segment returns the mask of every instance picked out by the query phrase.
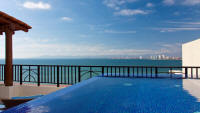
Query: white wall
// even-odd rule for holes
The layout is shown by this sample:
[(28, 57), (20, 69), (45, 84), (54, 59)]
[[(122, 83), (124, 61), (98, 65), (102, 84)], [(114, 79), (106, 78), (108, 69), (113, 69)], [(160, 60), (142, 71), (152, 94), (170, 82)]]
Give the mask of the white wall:
[(21, 85), (23, 86), (17, 85), (9, 87), (6, 87), (2, 85), (0, 85), (0, 99), (9, 99), (13, 97), (24, 96), (28, 96), (41, 95), (45, 95), (55, 91), (63, 88), (64, 87), (48, 86), (31, 86)]
[[(197, 66), (195, 67), (199, 66), (200, 68), (200, 39), (199, 39), (183, 44), (182, 47), (182, 66)], [(197, 74), (196, 74), (198, 70), (198, 74), (200, 78), (200, 69), (197, 70), (196, 68), (191, 69), (190, 67), (188, 70), (188, 76), (191, 77), (191, 70), (193, 70), (193, 78), (197, 77)], [(183, 73), (185, 73), (185, 71), (183, 68)]]
[(185, 66), (200, 66), (200, 39), (199, 39), (183, 44), (182, 47), (182, 65)]

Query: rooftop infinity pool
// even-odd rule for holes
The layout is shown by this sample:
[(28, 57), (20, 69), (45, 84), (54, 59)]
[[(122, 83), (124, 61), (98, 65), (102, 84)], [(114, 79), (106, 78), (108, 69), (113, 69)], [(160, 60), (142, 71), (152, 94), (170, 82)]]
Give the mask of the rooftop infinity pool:
[(185, 90), (183, 88), (181, 79), (158, 79), (126, 78), (121, 78), (99, 77), (94, 77), (94, 78), (84, 81), (80, 83), (58, 91), (34, 100), (10, 109), (3, 112), (8, 113), (47, 113), (45, 112), (54, 113), (200, 113), (200, 102), (198, 102), (196, 98), (192, 96)]

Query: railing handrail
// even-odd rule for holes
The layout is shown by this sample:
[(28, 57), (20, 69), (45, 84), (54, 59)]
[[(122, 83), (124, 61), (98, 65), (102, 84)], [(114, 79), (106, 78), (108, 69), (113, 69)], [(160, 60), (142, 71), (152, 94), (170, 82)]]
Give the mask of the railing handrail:
[[(167, 78), (176, 78), (175, 74), (182, 74), (182, 79), (186, 78), (199, 79), (200, 79), (200, 66), (132, 66), (104, 65), (105, 66), (95, 65), (39, 65), (17, 64), (13, 64), (13, 77), (15, 81), (20, 82), (21, 86), (24, 82), (30, 82), (37, 83), (39, 87), (42, 83), (58, 84), (57, 85), (59, 88), (60, 84), (74, 84), (82, 81), (83, 80), (93, 77), (93, 75), (101, 75), (107, 77), (133, 77), (152, 78), (156, 78), (165, 77), (161, 74), (166, 74)], [(4, 80), (4, 70), (5, 64), (0, 64), (0, 80)]]
[[(46, 65), (34, 64), (13, 64), (13, 66), (56, 66), (71, 67), (135, 67), (138, 68), (136, 67), (140, 68), (144, 67), (142, 68), (200, 68), (200, 66), (139, 66), (135, 65), (131, 66), (126, 65), (126, 66), (125, 65), (121, 66), (115, 65), (59, 65), (51, 64), (53, 65), (48, 65), (44, 64)], [(6, 65), (4, 64), (0, 64), (1, 65)]]

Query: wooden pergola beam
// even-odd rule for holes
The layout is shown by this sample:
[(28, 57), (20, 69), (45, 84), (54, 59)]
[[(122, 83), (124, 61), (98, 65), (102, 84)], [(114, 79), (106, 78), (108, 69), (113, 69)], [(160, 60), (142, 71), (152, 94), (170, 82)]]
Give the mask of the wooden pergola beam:
[(2, 17), (0, 17), (0, 22), (2, 22), (3, 20), (4, 24), (5, 25), (0, 25), (0, 30), (4, 32), (5, 31), (4, 27), (5, 29), (5, 26), (12, 26), (15, 28), (12, 30), (16, 31), (23, 30), (21, 31), (28, 32), (28, 29), (31, 29), (31, 27), (24, 26), (20, 24), (16, 23), (13, 23), (15, 22), (8, 20), (10, 19), (6, 19)]
[(12, 23), (9, 24), (1, 25), (0, 26), (0, 33), (6, 32), (7, 29), (11, 29), (13, 31), (17, 31), (21, 30), (25, 32), (28, 32), (28, 29), (26, 29), (16, 24)]
[(4, 24), (5, 23), (10, 24), (12, 23), (16, 25), (22, 29), (15, 29), (18, 30), (23, 30), (24, 32), (28, 32), (28, 29), (31, 29), (32, 27), (25, 23), (9, 15), (5, 13), (0, 11), (0, 24), (2, 20)]

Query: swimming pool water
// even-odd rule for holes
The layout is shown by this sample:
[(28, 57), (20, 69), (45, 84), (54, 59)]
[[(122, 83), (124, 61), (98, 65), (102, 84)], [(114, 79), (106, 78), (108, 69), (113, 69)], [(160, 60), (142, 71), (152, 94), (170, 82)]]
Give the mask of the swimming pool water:
[(200, 112), (200, 102), (198, 102), (196, 98), (192, 96), (185, 90), (183, 88), (181, 79), (158, 79), (126, 78), (120, 78), (98, 77), (93, 78), (80, 83), (58, 91), (34, 100), (10, 109), (3, 112), (8, 113), (47, 113), (45, 112), (54, 113), (196, 113)]

